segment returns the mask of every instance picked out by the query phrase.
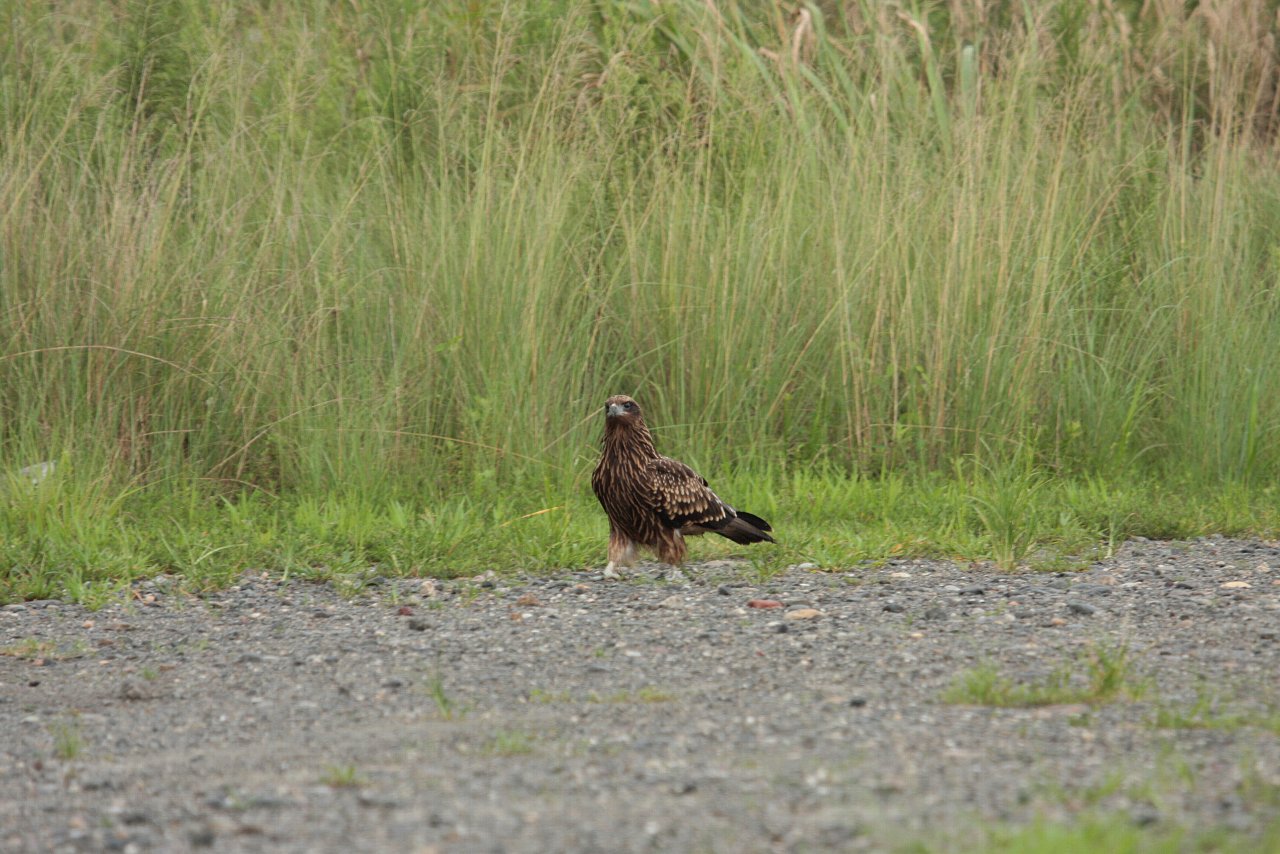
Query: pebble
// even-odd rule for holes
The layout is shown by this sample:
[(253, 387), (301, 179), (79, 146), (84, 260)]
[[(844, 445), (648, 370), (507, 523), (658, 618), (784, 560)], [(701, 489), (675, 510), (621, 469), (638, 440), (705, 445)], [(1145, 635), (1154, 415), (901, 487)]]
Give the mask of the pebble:
[(811, 620), (823, 616), (823, 612), (813, 608), (800, 608), (786, 613), (784, 619), (793, 621), (802, 620)]
[(1110, 596), (1113, 592), (1110, 586), (1098, 584), (1081, 584), (1074, 587), (1075, 592), (1083, 595), (1098, 596)]
[(127, 678), (122, 681), (118, 693), (121, 699), (129, 701), (138, 701), (147, 699), (151, 696), (151, 692), (141, 683), (131, 678)]
[(1233, 581), (1228, 581), (1221, 584), (1220, 587), (1226, 589), (1244, 589), (1251, 588), (1252, 585), (1247, 581), (1235, 580)]
[[(224, 596), (223, 610), (130, 607), (132, 634), (112, 627), (127, 611), (9, 607), (0, 619), (12, 645), (25, 637), (58, 644), (46, 669), (16, 657), (0, 659), (0, 720), (10, 726), (0, 757), (0, 793), (20, 804), (18, 837), (6, 818), (0, 848), (73, 850), (61, 826), (44, 849), (28, 833), (85, 809), (82, 850), (105, 850), (115, 837), (146, 851), (283, 846), (323, 850), (327, 834), (351, 833), (352, 808), (395, 811), (365, 816), (396, 850), (411, 849), (431, 827), (427, 849), (624, 850), (656, 821), (653, 850), (696, 850), (712, 837), (726, 850), (876, 850), (889, 846), (879, 823), (942, 826), (962, 815), (993, 822), (1022, 822), (1044, 806), (1037, 782), (1092, 785), (1114, 764), (1133, 774), (1102, 806), (1122, 819), (1170, 821), (1136, 793), (1166, 744), (1204, 770), (1174, 798), (1195, 826), (1210, 826), (1224, 792), (1242, 792), (1239, 751), (1246, 746), (1275, 768), (1274, 740), (1254, 732), (1160, 731), (1151, 726), (1151, 703), (1194, 702), (1201, 673), (1261, 682), (1276, 663), (1280, 593), (1231, 547), (1216, 541), (1190, 560), (1152, 544), (1149, 555), (1174, 561), (1164, 578), (1130, 560), (1098, 562), (1125, 581), (1110, 584), (1094, 570), (1058, 577), (928, 561), (909, 563), (918, 580), (906, 585), (869, 566), (836, 575), (757, 576), (739, 560), (713, 577), (694, 566), (689, 587), (664, 588), (651, 567), (621, 585), (577, 584), (593, 574), (502, 576), (496, 595), (474, 597), (476, 581), (445, 582), (436, 605), (395, 617), (419, 580), (392, 581), (364, 607), (319, 583), (259, 581)], [(1044, 713), (950, 705), (939, 700), (951, 679), (989, 659), (1015, 680), (1036, 679), (1119, 630), (1129, 637), (1138, 672), (1161, 675), (1147, 705), (1122, 701)], [(50, 760), (50, 727), (73, 707), (85, 738), (87, 768), (110, 756), (111, 785), (62, 780), (66, 765)], [(573, 838), (537, 793), (565, 789), (598, 797), (576, 814)], [(204, 807), (215, 780), (269, 779), (272, 787), (262, 799), (243, 792)], [(361, 787), (310, 787), (327, 764), (359, 770)], [(703, 819), (696, 835), (663, 815), (674, 796)], [(137, 772), (171, 750), (191, 766), (149, 779)], [(148, 704), (124, 704), (126, 668), (139, 695), (163, 685), (163, 695)], [(1203, 594), (1245, 576), (1260, 590), (1227, 589), (1214, 596), (1172, 596), (1198, 586)], [(776, 838), (761, 843), (763, 806), (773, 800)], [(542, 600), (521, 602), (526, 622), (513, 626), (505, 615), (525, 595)], [(173, 697), (185, 689), (194, 714), (175, 716)], [(924, 622), (876, 618), (881, 612), (924, 616)], [(1213, 568), (1207, 555), (1226, 557), (1241, 569)], [(146, 681), (135, 672), (146, 663), (163, 675)], [(407, 725), (407, 738), (369, 734)], [(1200, 608), (1201, 599), (1231, 603), (1231, 610)], [(44, 679), (37, 692), (20, 687), (36, 673)], [(863, 764), (843, 765), (846, 742)], [(512, 757), (491, 747), (511, 735)], [(99, 669), (99, 646), (117, 658)], [(334, 620), (310, 618), (322, 604)], [(91, 651), (64, 657), (74, 642)], [(286, 590), (298, 608), (280, 609)]]

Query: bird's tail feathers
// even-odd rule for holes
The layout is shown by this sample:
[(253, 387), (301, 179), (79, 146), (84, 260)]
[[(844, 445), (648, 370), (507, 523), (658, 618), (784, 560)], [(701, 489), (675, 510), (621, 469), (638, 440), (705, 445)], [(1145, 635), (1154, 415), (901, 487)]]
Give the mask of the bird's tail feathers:
[(770, 532), (772, 529), (769, 523), (763, 519), (751, 513), (736, 511), (738, 518), (743, 520), (763, 532)]
[(739, 544), (748, 544), (758, 542), (776, 542), (767, 532), (772, 528), (764, 519), (749, 513), (738, 512), (736, 516), (721, 527), (715, 529), (717, 533)]

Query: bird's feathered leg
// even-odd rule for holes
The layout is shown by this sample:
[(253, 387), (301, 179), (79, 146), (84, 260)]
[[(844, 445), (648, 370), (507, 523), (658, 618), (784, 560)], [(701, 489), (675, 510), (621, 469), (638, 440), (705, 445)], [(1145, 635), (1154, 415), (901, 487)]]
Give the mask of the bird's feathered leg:
[(687, 553), (687, 547), (683, 536), (679, 530), (665, 528), (660, 531), (658, 542), (655, 550), (659, 559), (673, 567), (678, 568), (683, 564)]
[(619, 577), (618, 569), (633, 566), (636, 560), (636, 544), (624, 534), (611, 525), (608, 549), (608, 557), (609, 561), (604, 571), (604, 578), (614, 578)]

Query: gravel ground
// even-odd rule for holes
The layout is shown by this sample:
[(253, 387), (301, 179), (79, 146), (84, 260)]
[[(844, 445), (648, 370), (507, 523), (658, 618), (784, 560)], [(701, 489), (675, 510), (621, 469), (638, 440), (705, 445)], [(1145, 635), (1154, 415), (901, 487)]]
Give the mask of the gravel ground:
[[(1077, 573), (1001, 572), (989, 566), (915, 560), (827, 573), (803, 566), (763, 579), (747, 565), (717, 560), (656, 581), (653, 567), (622, 583), (590, 573), (438, 581), (379, 579), (351, 598), (325, 585), (247, 576), (234, 588), (197, 598), (163, 577), (138, 584), (132, 601), (94, 611), (54, 601), (8, 605), (0, 618), (0, 849), (7, 851), (772, 851), (885, 850), (911, 843), (958, 849), (980, 844), (982, 827), (1103, 814), (1144, 826), (1226, 830), (1247, 840), (1274, 829), (1280, 813), (1280, 544), (1209, 539), (1190, 543), (1130, 542), (1114, 557)], [(1127, 685), (1143, 695), (1101, 703), (999, 708), (944, 703), (941, 697), (959, 676), (988, 661), (1016, 682), (1033, 682), (1067, 664), (1083, 675), (1089, 650), (1128, 651)], [(1160, 709), (1182, 712), (1214, 726), (1156, 727)]]

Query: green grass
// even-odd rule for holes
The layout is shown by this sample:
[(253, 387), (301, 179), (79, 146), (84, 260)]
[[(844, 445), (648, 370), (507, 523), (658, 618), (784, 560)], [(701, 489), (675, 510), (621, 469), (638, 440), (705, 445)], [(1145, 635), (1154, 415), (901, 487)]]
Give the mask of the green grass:
[(1272, 706), (1262, 709), (1243, 707), (1240, 702), (1229, 703), (1207, 690), (1201, 690), (1195, 701), (1189, 704), (1162, 703), (1156, 708), (1152, 721), (1153, 726), (1162, 729), (1208, 729), (1233, 731), (1254, 727), (1280, 736), (1280, 711)]
[(78, 721), (73, 719), (55, 722), (50, 728), (53, 739), (54, 755), (61, 760), (70, 761), (78, 758), (84, 753), (85, 745)]
[[(453, 510), (396, 500), (382, 503), (363, 495), (207, 498), (176, 505), (160, 492), (135, 492), (109, 508), (59, 506), (70, 523), (37, 540), (25, 528), (0, 526), (0, 554), (8, 571), (0, 575), (0, 600), (65, 596), (97, 606), (121, 596), (121, 582), (166, 571), (181, 575), (183, 588), (194, 591), (223, 587), (246, 571), (267, 568), (281, 576), (333, 581), (354, 596), (373, 575), (458, 577), (506, 567), (534, 571), (602, 565), (608, 524), (588, 489), (559, 495), (552, 511), (530, 516), (533, 498), (493, 491), (488, 502), (475, 495), (452, 499)], [(960, 476), (847, 477), (824, 471), (737, 473), (712, 482), (734, 501), (773, 521), (780, 543), (746, 549), (712, 536), (692, 541), (691, 560), (748, 557), (753, 576), (766, 579), (787, 565), (809, 561), (827, 569), (910, 555), (995, 560), (1007, 566), (1063, 568), (1082, 556), (1086, 561), (1129, 536), (1174, 537), (1273, 531), (1280, 527), (1280, 512), (1266, 488), (1193, 493), (1172, 483), (1138, 479), (1108, 486), (1098, 479), (1045, 478), (1028, 494), (980, 468)], [(442, 514), (465, 521), (456, 528), (441, 529)], [(1005, 510), (988, 511), (982, 500), (1006, 501)], [(55, 494), (66, 487), (57, 478), (41, 488)]]
[(321, 782), (332, 788), (358, 788), (363, 786), (367, 783), (359, 774), (356, 767), (351, 764), (337, 764), (327, 766), (321, 777)]
[(85, 641), (79, 640), (63, 645), (47, 640), (29, 637), (0, 649), (0, 655), (32, 661), (48, 660), (61, 661), (79, 658), (88, 654), (90, 648)]
[(574, 703), (605, 704), (650, 704), (671, 702), (677, 699), (677, 694), (654, 686), (645, 686), (634, 690), (624, 690), (605, 695), (589, 692), (583, 695), (575, 695), (565, 691), (550, 691), (535, 687), (528, 692), (528, 703), (544, 705)]
[(1243, 781), (1235, 791), (1245, 812), (1253, 819), (1246, 828), (1191, 819), (1180, 808), (1188, 801), (1208, 797), (1199, 789), (1202, 783), (1214, 784), (1217, 772), (1202, 765), (1170, 743), (1153, 765), (1116, 766), (1091, 783), (1080, 780), (1048, 783), (1044, 789), (1028, 795), (1035, 807), (1036, 817), (1029, 821), (994, 821), (954, 822), (939, 832), (885, 846), (896, 851), (927, 852), (976, 851), (1041, 852), (1111, 851), (1126, 852), (1247, 852), (1276, 850), (1280, 837), (1280, 787), (1267, 779), (1261, 763), (1255, 757), (1242, 758)]
[(1138, 826), (1127, 815), (1097, 814), (1065, 823), (1042, 820), (1023, 827), (997, 827), (990, 830), (980, 850), (1004, 852), (1035, 852), (1039, 854), (1069, 854), (1084, 851), (1104, 851), (1125, 854), (1181, 854), (1189, 851), (1245, 853), (1272, 850), (1280, 841), (1280, 823), (1275, 823), (1260, 837), (1226, 829), (1192, 830), (1176, 825)]
[(482, 746), (482, 752), (488, 755), (498, 757), (509, 757), (529, 755), (534, 752), (535, 740), (529, 733), (519, 730), (499, 730), (491, 735)]
[(448, 721), (462, 718), (466, 713), (466, 709), (452, 696), (448, 692), (444, 684), (444, 678), (437, 673), (432, 675), (428, 678), (426, 690), (436, 709), (442, 719)]
[[(1242, 2), (1221, 4), (1212, 27), (1178, 4), (1047, 2), (977, 17), (956, 5), (820, 4), (826, 15), (791, 20), (773, 2), (444, 1), (427, 10), (393, 0), (264, 9), (224, 0), (76, 2), (0, 6), (0, 599), (64, 596), (101, 605), (129, 578), (169, 569), (198, 587), (223, 585), (246, 567), (338, 580), (366, 571), (444, 575), (601, 563), (603, 526), (587, 489), (605, 396), (632, 392), (649, 412), (661, 449), (690, 461), (735, 503), (773, 520), (783, 546), (764, 553), (762, 571), (802, 558), (825, 565), (895, 554), (979, 555), (1013, 567), (1049, 551), (1113, 546), (1126, 536), (1280, 531), (1280, 350), (1279, 176), (1268, 162), (1277, 115), (1269, 84), (1275, 20)], [(36, 485), (19, 470), (47, 460), (58, 469)]]
[(1063, 704), (1101, 704), (1125, 698), (1138, 699), (1146, 692), (1146, 680), (1135, 672), (1127, 650), (1123, 647), (1094, 646), (1072, 660), (1057, 667), (1045, 677), (1024, 681), (1016, 681), (1002, 674), (994, 664), (986, 663), (959, 675), (951, 687), (943, 694), (943, 701), (949, 703), (1011, 708), (1021, 708)]

